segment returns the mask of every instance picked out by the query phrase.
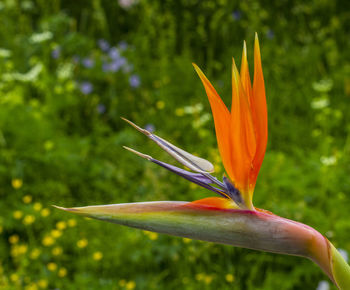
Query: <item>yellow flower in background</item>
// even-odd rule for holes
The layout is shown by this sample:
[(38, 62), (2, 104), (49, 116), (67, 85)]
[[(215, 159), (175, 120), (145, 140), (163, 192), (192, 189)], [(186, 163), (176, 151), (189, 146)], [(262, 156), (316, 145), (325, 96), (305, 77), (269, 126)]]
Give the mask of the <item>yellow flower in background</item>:
[(38, 202), (36, 202), (35, 204), (34, 202), (33, 209), (36, 211), (40, 211), (42, 208), (42, 204)]
[(160, 110), (164, 109), (165, 105), (164, 101), (157, 101), (156, 106), (159, 110)]
[(37, 283), (40, 288), (47, 288), (48, 286), (48, 281), (43, 279), (42, 279), (37, 282)]
[(125, 286), (127, 288), (125, 289), (131, 290), (135, 288), (136, 287), (136, 283), (134, 281), (131, 281), (127, 282)]
[(14, 179), (12, 179), (12, 186), (14, 189), (18, 189), (22, 187), (23, 183), (22, 179), (16, 178)]
[(51, 236), (54, 238), (59, 238), (62, 234), (63, 233), (59, 230), (55, 229), (51, 231)]
[(95, 252), (93, 254), (93, 259), (97, 261), (101, 260), (103, 258), (103, 254), (99, 251)]
[(10, 280), (13, 282), (17, 282), (19, 279), (19, 275), (16, 273), (12, 273), (10, 276)]
[(41, 210), (41, 215), (44, 217), (46, 217), (50, 215), (50, 210), (46, 208), (45, 208)]
[(60, 230), (64, 230), (67, 226), (66, 222), (62, 221), (60, 221), (56, 223), (56, 228)]
[(35, 259), (36, 259), (40, 256), (41, 252), (41, 250), (37, 248), (36, 248), (32, 250), (29, 256), (30, 256), (30, 258), (34, 260)]
[(126, 281), (123, 279), (119, 281), (119, 285), (122, 287), (124, 287), (126, 285)]
[(37, 290), (38, 288), (38, 286), (34, 283), (32, 283), (28, 285), (23, 289), (28, 290)]
[(152, 240), (156, 240), (158, 238), (158, 234), (154, 232), (147, 231), (143, 231), (145, 235), (146, 235)]
[(68, 222), (67, 221), (69, 227), (75, 227), (77, 225), (77, 221), (74, 219), (69, 219)]
[(179, 116), (180, 117), (184, 115), (184, 109), (182, 108), (177, 108), (175, 111), (176, 116)]
[(225, 277), (226, 281), (230, 283), (234, 281), (234, 276), (231, 274), (227, 274)]
[(32, 196), (28, 195), (25, 195), (22, 199), (23, 202), (27, 204), (31, 202), (32, 200)]
[(82, 240), (78, 240), (77, 243), (78, 248), (85, 248), (88, 244), (88, 240), (86, 239), (80, 239)]
[(42, 244), (45, 246), (50, 246), (54, 244), (55, 242), (54, 238), (50, 236), (45, 236), (42, 241)]
[(204, 276), (203, 280), (205, 284), (210, 284), (212, 282), (213, 278), (213, 276), (209, 275), (204, 275)]
[(19, 210), (17, 210), (13, 212), (13, 216), (15, 219), (19, 219), (22, 218), (23, 214), (23, 212)]
[(14, 244), (18, 243), (19, 239), (19, 236), (16, 234), (12, 235), (11, 235), (8, 240), (9, 240), (10, 244)]
[(187, 238), (183, 238), (183, 242), (186, 243), (190, 243), (191, 241), (191, 239)]
[(53, 271), (52, 272), (57, 270), (57, 264), (53, 262), (51, 262), (47, 264), (47, 267), (49, 271)]
[(63, 253), (63, 249), (60, 247), (55, 247), (52, 249), (52, 253), (54, 256), (58, 256), (61, 255)]
[(158, 234), (154, 232), (150, 232), (149, 235), (148, 235), (151, 240), (156, 240), (158, 238)]
[(24, 245), (13, 245), (13, 247), (11, 249), (11, 254), (14, 258), (15, 257), (25, 254), (27, 252), (28, 246), (23, 244)]
[(67, 274), (67, 269), (63, 267), (61, 267), (58, 272), (58, 276), (61, 277), (61, 278), (66, 276)]
[(25, 225), (29, 225), (33, 223), (35, 221), (35, 217), (32, 215), (26, 215), (23, 220), (23, 224)]
[(28, 250), (28, 246), (25, 244), (21, 244), (23, 245), (19, 245), (18, 248), (20, 254), (25, 254), (27, 251)]

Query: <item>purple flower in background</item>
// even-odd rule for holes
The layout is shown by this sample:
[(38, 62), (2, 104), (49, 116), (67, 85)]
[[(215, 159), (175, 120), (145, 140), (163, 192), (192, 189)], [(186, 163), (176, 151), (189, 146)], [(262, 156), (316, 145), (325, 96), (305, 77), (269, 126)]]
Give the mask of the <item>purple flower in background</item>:
[(101, 114), (105, 113), (106, 109), (106, 108), (104, 104), (98, 104), (97, 108), (97, 112), (100, 114)]
[(110, 63), (104, 62), (102, 66), (102, 70), (105, 72), (110, 72), (108, 71), (114, 72), (116, 72), (119, 71), (122, 67), (124, 72), (125, 65), (126, 66), (130, 65), (127, 62), (126, 58), (122, 57), (120, 57), (114, 60)]
[(153, 133), (155, 130), (155, 126), (152, 124), (146, 124), (145, 129), (150, 132)]
[(242, 15), (241, 11), (240, 10), (236, 10), (232, 12), (231, 17), (235, 20), (237, 21), (241, 19)]
[(87, 95), (91, 93), (93, 90), (93, 86), (90, 82), (86, 81), (85, 81), (81, 83), (80, 86), (80, 90), (83, 94)]
[(83, 66), (86, 68), (91, 68), (93, 67), (95, 63), (93, 59), (88, 58), (84, 58), (82, 61)]
[(274, 38), (274, 31), (271, 29), (269, 29), (266, 34), (267, 38), (272, 39)]
[(52, 50), (51, 54), (52, 58), (56, 59), (60, 57), (61, 51), (60, 47), (57, 47), (53, 50)]
[(115, 47), (113, 47), (109, 50), (109, 54), (110, 58), (114, 60), (119, 58), (120, 56), (119, 50)]
[(116, 72), (117, 71), (128, 62), (126, 60), (124, 57), (121, 57), (113, 61), (110, 65), (110, 69), (112, 72)]
[(118, 43), (118, 46), (121, 51), (125, 51), (128, 47), (128, 45), (126, 41), (122, 41)]
[(102, 66), (102, 70), (105, 72), (111, 71), (110, 70), (110, 64), (106, 62), (103, 62)]
[(73, 62), (77, 64), (79, 63), (80, 59), (81, 58), (77, 55), (74, 55), (72, 58)]
[(137, 88), (139, 87), (141, 83), (140, 79), (138, 75), (131, 75), (129, 79), (130, 86), (133, 88)]
[(108, 51), (110, 47), (109, 43), (105, 40), (103, 39), (99, 39), (98, 41), (98, 45), (102, 51), (106, 52)]

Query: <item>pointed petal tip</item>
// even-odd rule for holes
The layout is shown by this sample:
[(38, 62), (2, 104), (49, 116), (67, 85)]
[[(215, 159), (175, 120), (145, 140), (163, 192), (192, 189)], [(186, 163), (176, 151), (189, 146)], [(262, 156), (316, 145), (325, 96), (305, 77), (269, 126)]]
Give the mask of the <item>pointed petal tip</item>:
[(57, 209), (69, 212), (73, 212), (77, 210), (73, 208), (67, 208), (55, 205), (50, 205), (53, 207)]
[(247, 49), (246, 42), (244, 39), (243, 44), (243, 52), (246, 56), (247, 52)]
[(149, 160), (154, 159), (149, 155), (147, 155), (137, 151), (133, 149), (126, 146), (123, 146), (123, 148), (143, 158)]
[(232, 75), (234, 76), (237, 87), (237, 91), (238, 89), (238, 82), (240, 78), (239, 73), (234, 59), (232, 56)]
[(151, 135), (151, 133), (147, 130), (140, 127), (134, 123), (127, 119), (123, 117), (120, 118), (129, 124), (137, 130), (142, 133), (146, 135), (147, 136)]
[(255, 52), (260, 54), (260, 47), (259, 42), (258, 35), (256, 32), (255, 37), (254, 46)]
[(204, 74), (200, 68), (194, 63), (192, 63), (193, 66), (195, 70), (199, 76), (202, 80), (202, 81), (206, 79), (205, 75)]

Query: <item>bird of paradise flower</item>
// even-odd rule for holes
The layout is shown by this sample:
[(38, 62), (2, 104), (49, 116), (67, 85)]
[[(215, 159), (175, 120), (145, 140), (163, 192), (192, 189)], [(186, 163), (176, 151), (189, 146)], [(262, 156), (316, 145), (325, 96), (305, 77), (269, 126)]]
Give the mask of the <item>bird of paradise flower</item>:
[(171, 165), (126, 147), (130, 151), (150, 161), (167, 169), (184, 178), (220, 195), (220, 197), (211, 197), (191, 202), (171, 201), (130, 203), (70, 208), (57, 208), (77, 214), (141, 229), (178, 236), (282, 254), (302, 256), (310, 259), (316, 263), (339, 289), (350, 289), (350, 268), (334, 246), (316, 230), (304, 224), (283, 218), (253, 206), (252, 198), (257, 178), (265, 153), (267, 141), (267, 111), (264, 80), (261, 62), (259, 42), (256, 34), (254, 49), (254, 80), (252, 86), (248, 66), (246, 45), (244, 41), (240, 74), (233, 59), (232, 70), (232, 98), (231, 113), (227, 108), (209, 81), (197, 65), (193, 64), (203, 84), (210, 103), (214, 119), (217, 141), (220, 153), (227, 175), (220, 181), (209, 173), (214, 172), (214, 166), (208, 161), (193, 155), (177, 147), (160, 137), (136, 125), (129, 120), (123, 119), (144, 134), (192, 172)]

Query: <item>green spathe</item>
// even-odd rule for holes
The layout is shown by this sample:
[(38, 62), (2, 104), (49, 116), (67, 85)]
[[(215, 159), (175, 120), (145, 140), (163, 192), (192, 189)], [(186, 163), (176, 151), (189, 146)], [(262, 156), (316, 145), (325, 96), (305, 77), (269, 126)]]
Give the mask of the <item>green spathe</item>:
[(350, 289), (350, 269), (339, 253), (326, 238), (314, 229), (306, 225), (265, 212), (236, 209), (224, 209), (211, 206), (199, 205), (188, 202), (160, 201), (162, 202), (145, 202), (66, 208), (58, 208), (73, 213), (122, 225), (177, 236), (225, 244), (252, 249), (276, 253), (306, 257), (318, 264), (331, 280), (341, 289)]
[(335, 281), (339, 289), (350, 289), (350, 268), (349, 266), (344, 259), (340, 254), (336, 248), (330, 243), (330, 250), (332, 259), (331, 264), (332, 262), (332, 270), (334, 278)]

